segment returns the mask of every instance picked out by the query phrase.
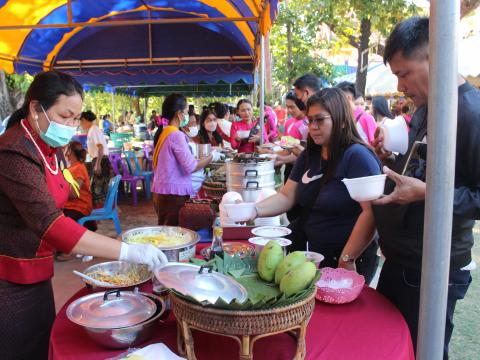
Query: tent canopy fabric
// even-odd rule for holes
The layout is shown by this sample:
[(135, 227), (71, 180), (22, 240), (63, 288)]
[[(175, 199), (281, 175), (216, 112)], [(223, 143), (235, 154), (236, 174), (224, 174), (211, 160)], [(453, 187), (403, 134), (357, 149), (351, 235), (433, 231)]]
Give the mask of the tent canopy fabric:
[(249, 84), (253, 83), (253, 74), (259, 51), (259, 35), (268, 32), (277, 13), (277, 0), (68, 0), (0, 0), (0, 67), (9, 73), (16, 72), (33, 74), (43, 70), (56, 69), (72, 74), (83, 83), (120, 85), (149, 84), (207, 83), (214, 84), (220, 81), (230, 83), (243, 82)]

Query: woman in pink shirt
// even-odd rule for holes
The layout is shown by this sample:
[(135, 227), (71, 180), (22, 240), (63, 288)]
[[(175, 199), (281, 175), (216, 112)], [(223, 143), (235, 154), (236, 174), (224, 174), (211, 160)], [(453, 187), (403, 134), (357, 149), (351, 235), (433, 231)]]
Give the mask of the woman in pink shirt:
[[(230, 139), (231, 145), (233, 149), (237, 149), (239, 153), (244, 152), (255, 152), (255, 144), (259, 144), (260, 140), (260, 129), (258, 120), (255, 121), (253, 117), (253, 110), (252, 103), (247, 99), (241, 99), (237, 104), (237, 112), (241, 120), (233, 123), (231, 128)], [(266, 128), (264, 126), (263, 136), (264, 134), (264, 142), (268, 141)]]
[(307, 132), (303, 131), (307, 124), (307, 119), (305, 115), (305, 104), (300, 100), (296, 97), (295, 93), (291, 91), (287, 93), (285, 101), (288, 113), (291, 117), (286, 120), (285, 125), (285, 136), (291, 136), (299, 140), (306, 140), (306, 135), (308, 135), (308, 130)]

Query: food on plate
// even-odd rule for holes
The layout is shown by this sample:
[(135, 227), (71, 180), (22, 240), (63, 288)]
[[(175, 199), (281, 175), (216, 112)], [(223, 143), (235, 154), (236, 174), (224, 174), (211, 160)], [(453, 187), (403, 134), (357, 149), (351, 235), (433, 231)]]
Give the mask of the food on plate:
[(307, 288), (314, 278), (316, 273), (316, 267), (313, 262), (307, 261), (295, 267), (286, 273), (282, 279), (280, 283), (280, 290), (288, 297), (301, 291)]
[(93, 271), (86, 274), (96, 280), (107, 283), (117, 286), (127, 286), (139, 283), (141, 279), (139, 272), (135, 270), (132, 270), (124, 274), (118, 272), (114, 273), (107, 272), (102, 270), (96, 270), (98, 271)]
[(130, 243), (149, 244), (159, 247), (167, 247), (180, 246), (186, 244), (190, 241), (190, 237), (179, 234), (172, 235), (160, 233), (161, 234), (156, 234), (146, 235), (142, 234), (134, 236), (129, 240)]
[(291, 136), (282, 136), (279, 145), (282, 146), (287, 146), (300, 145), (300, 140), (295, 138)]
[(306, 257), (302, 251), (296, 251), (287, 255), (282, 261), (277, 268), (275, 272), (275, 283), (279, 285), (282, 279), (288, 271), (303, 263), (307, 261)]
[(233, 256), (236, 254), (238, 254), (240, 258), (244, 258), (253, 248), (247, 244), (243, 243), (237, 243), (239, 242), (235, 243), (223, 244), (223, 249), (228, 255)]
[(260, 277), (264, 280), (270, 282), (274, 280), (276, 268), (284, 258), (282, 247), (274, 240), (270, 240), (261, 251), (258, 261), (258, 272)]

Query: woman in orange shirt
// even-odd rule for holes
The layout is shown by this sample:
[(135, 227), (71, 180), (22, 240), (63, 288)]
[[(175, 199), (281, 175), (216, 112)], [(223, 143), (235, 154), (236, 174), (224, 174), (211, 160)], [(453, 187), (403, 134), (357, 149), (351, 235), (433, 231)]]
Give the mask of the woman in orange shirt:
[[(72, 189), (69, 196), (69, 200), (65, 203), (63, 213), (64, 211), (65, 216), (69, 217), (76, 221), (83, 217), (90, 215), (92, 208), (92, 194), (90, 188), (90, 181), (87, 169), (84, 163), (86, 158), (87, 151), (83, 147), (81, 143), (76, 141), (73, 141), (69, 143), (66, 153), (66, 159), (70, 162), (70, 166), (68, 169), (79, 186), (79, 192), (78, 194)], [(96, 231), (97, 227), (94, 221), (87, 221), (84, 226), (91, 231)]]

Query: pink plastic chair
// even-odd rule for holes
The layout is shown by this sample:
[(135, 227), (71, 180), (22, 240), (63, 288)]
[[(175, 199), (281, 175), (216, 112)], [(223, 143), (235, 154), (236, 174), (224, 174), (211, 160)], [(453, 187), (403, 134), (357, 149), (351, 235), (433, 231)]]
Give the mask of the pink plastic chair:
[[(121, 180), (125, 186), (126, 183), (128, 192), (128, 187), (132, 195), (133, 201), (133, 205), (137, 207), (137, 183), (144, 180), (144, 176), (140, 176), (130, 175), (126, 162), (122, 159), (121, 154), (113, 154), (109, 154), (109, 159), (113, 169), (114, 173), (121, 176)], [(120, 172), (119, 163), (121, 167), (121, 171)]]

